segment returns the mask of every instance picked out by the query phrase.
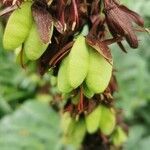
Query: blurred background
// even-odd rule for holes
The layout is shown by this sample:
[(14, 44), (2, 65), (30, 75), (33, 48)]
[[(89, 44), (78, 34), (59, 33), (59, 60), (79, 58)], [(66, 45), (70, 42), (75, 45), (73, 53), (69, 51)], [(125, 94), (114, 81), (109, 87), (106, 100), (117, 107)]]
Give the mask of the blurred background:
[[(52, 76), (50, 71), (41, 78), (38, 74), (34, 63), (26, 69), (22, 69), (20, 65), (16, 63), (15, 56), (13, 53), (5, 51), (2, 46), (3, 27), (0, 23), (0, 150), (10, 150), (10, 145), (12, 150), (18, 150), (22, 149), (33, 150), (56, 150), (62, 147), (60, 138), (59, 123), (60, 119), (58, 114), (47, 105), (54, 99), (59, 99), (59, 94), (56, 88), (49, 88), (56, 84), (56, 79)], [(128, 140), (123, 147), (124, 150), (149, 150), (150, 140), (150, 129), (149, 131), (150, 123), (150, 77), (150, 36), (148, 33), (138, 32), (140, 44), (138, 49), (134, 50), (126, 46), (128, 53), (126, 54), (121, 51), (116, 45), (112, 45), (112, 50), (115, 64), (116, 74), (119, 86), (119, 91), (115, 94), (116, 100), (116, 107), (123, 109), (124, 120), (129, 125), (129, 136)], [(145, 18), (145, 27), (150, 27), (150, 0), (122, 0), (121, 2), (125, 4), (130, 8), (136, 11)], [(74, 148), (69, 147), (64, 149), (70, 150)]]

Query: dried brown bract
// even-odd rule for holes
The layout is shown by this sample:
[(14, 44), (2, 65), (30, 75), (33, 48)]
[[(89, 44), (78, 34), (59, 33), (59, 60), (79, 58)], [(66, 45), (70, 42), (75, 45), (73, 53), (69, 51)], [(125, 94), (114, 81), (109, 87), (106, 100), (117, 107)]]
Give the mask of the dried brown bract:
[(33, 17), (36, 23), (40, 36), (40, 37), (44, 44), (45, 43), (49, 43), (47, 42), (51, 43), (51, 30), (50, 32), (53, 23), (51, 14), (48, 11), (47, 4), (41, 1), (35, 1), (37, 2), (33, 3), (32, 7), (32, 11)]
[[(130, 47), (135, 48), (139, 47), (138, 46), (138, 40), (134, 30), (133, 23), (137, 24), (138, 26), (143, 27), (144, 23), (143, 19), (136, 13), (133, 11), (132, 11), (126, 7), (122, 5), (121, 5), (114, 0), (104, 0), (104, 11), (106, 18), (106, 22), (108, 27), (110, 31), (114, 38), (115, 37), (125, 37), (126, 39), (126, 40), (130, 46)], [(123, 49), (121, 42), (118, 42), (118, 43)]]
[(19, 5), (23, 0), (2, 0), (2, 3), (7, 6), (15, 5)]

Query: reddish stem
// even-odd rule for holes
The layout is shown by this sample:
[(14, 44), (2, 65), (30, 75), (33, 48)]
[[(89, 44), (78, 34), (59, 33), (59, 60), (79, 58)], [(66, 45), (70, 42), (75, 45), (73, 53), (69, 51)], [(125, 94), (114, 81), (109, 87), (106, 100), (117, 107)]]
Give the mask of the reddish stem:
[(66, 51), (57, 58), (57, 59), (51, 64), (54, 68), (58, 62), (65, 56), (67, 55), (70, 50), (69, 49)]
[(77, 7), (76, 0), (72, 0), (73, 7), (74, 19), (72, 26), (72, 30), (74, 30), (75, 26), (78, 25), (78, 17), (79, 19), (78, 15), (78, 11)]
[(61, 58), (67, 54), (69, 50), (73, 45), (74, 41), (73, 41), (71, 42), (70, 42), (67, 44), (60, 50), (59, 51), (55, 56), (54, 54), (54, 57), (50, 60), (49, 65), (52, 66), (57, 63), (60, 59), (58, 58)]
[(80, 92), (80, 99), (78, 105), (78, 109), (79, 113), (83, 112), (84, 108), (84, 98), (83, 91), (83, 87), (81, 87)]

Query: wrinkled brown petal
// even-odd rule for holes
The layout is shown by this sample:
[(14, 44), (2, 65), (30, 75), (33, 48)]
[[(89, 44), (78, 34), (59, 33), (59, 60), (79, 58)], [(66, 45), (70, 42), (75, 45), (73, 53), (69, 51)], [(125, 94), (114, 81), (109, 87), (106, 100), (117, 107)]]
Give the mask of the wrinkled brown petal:
[(130, 46), (130, 47), (135, 48), (139, 47), (138, 46), (138, 40), (136, 35), (134, 31), (132, 30), (129, 31), (131, 32), (127, 32), (129, 33), (125, 35), (126, 39)]
[[(132, 15), (128, 15), (130, 14), (124, 12), (121, 8), (120, 5), (115, 4), (114, 3), (112, 7), (111, 7), (109, 3), (106, 5), (105, 3), (105, 9), (106, 21), (110, 31), (115, 38), (116, 35), (116, 37), (120, 35), (121, 36), (125, 37), (127, 41), (130, 46), (130, 47), (135, 48), (139, 47), (138, 46), (138, 40), (136, 35), (132, 26), (132, 21), (134, 21), (130, 19)], [(124, 50), (124, 49), (121, 43), (118, 43), (120, 47)], [(136, 15), (137, 14), (132, 12), (132, 14)], [(134, 18), (136, 18), (135, 16)]]
[(89, 45), (93, 48), (99, 53), (107, 60), (111, 63), (112, 61), (112, 57), (109, 47), (103, 42), (89, 38), (87, 36), (86, 41), (88, 44)]
[[(110, 22), (110, 24), (108, 19), (107, 23), (108, 22), (107, 24), (110, 31), (113, 37), (115, 38), (119, 36), (118, 33), (117, 35), (115, 29), (114, 31), (115, 26)], [(122, 43), (121, 42), (117, 42), (118, 46), (120, 47), (122, 51), (126, 53), (127, 52)]]
[(135, 12), (129, 9), (125, 6), (123, 5), (118, 6), (122, 9), (121, 10), (128, 14), (129, 18), (130, 16), (131, 21), (135, 22), (136, 24), (142, 27), (144, 26), (144, 21), (142, 17)]
[(47, 10), (46, 6), (41, 5), (37, 5), (39, 4), (35, 2), (32, 6), (32, 13), (37, 26), (40, 37), (43, 42), (43, 43), (47, 44), (45, 43), (50, 43), (51, 41), (51, 31), (49, 31), (53, 28), (51, 28), (53, 23), (52, 18), (52, 17), (48, 11)]

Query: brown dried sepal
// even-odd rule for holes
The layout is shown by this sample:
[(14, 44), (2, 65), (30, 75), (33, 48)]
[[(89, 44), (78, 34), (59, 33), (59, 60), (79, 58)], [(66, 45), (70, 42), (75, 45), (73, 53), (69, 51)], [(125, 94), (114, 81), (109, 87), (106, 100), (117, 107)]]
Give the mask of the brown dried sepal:
[(52, 30), (51, 32), (53, 23), (52, 17), (48, 10), (47, 11), (47, 6), (46, 2), (40, 1), (35, 1), (32, 6), (32, 11), (33, 17), (37, 26), (40, 37), (43, 42), (43, 43), (48, 44), (46, 43), (51, 43), (51, 39), (52, 35), (51, 36)]
[[(143, 27), (144, 23), (143, 19), (136, 13), (133, 11), (132, 11), (126, 7), (116, 2), (116, 0), (104, 0), (104, 11), (106, 19), (107, 27), (108, 25), (109, 30), (113, 36), (114, 37), (125, 37), (126, 39), (126, 40), (130, 46), (130, 47), (135, 48), (139, 47), (138, 46), (138, 40), (134, 30), (133, 23), (135, 23), (140, 26)], [(123, 45), (122, 46), (121, 42), (118, 42), (119, 46), (124, 50)]]

